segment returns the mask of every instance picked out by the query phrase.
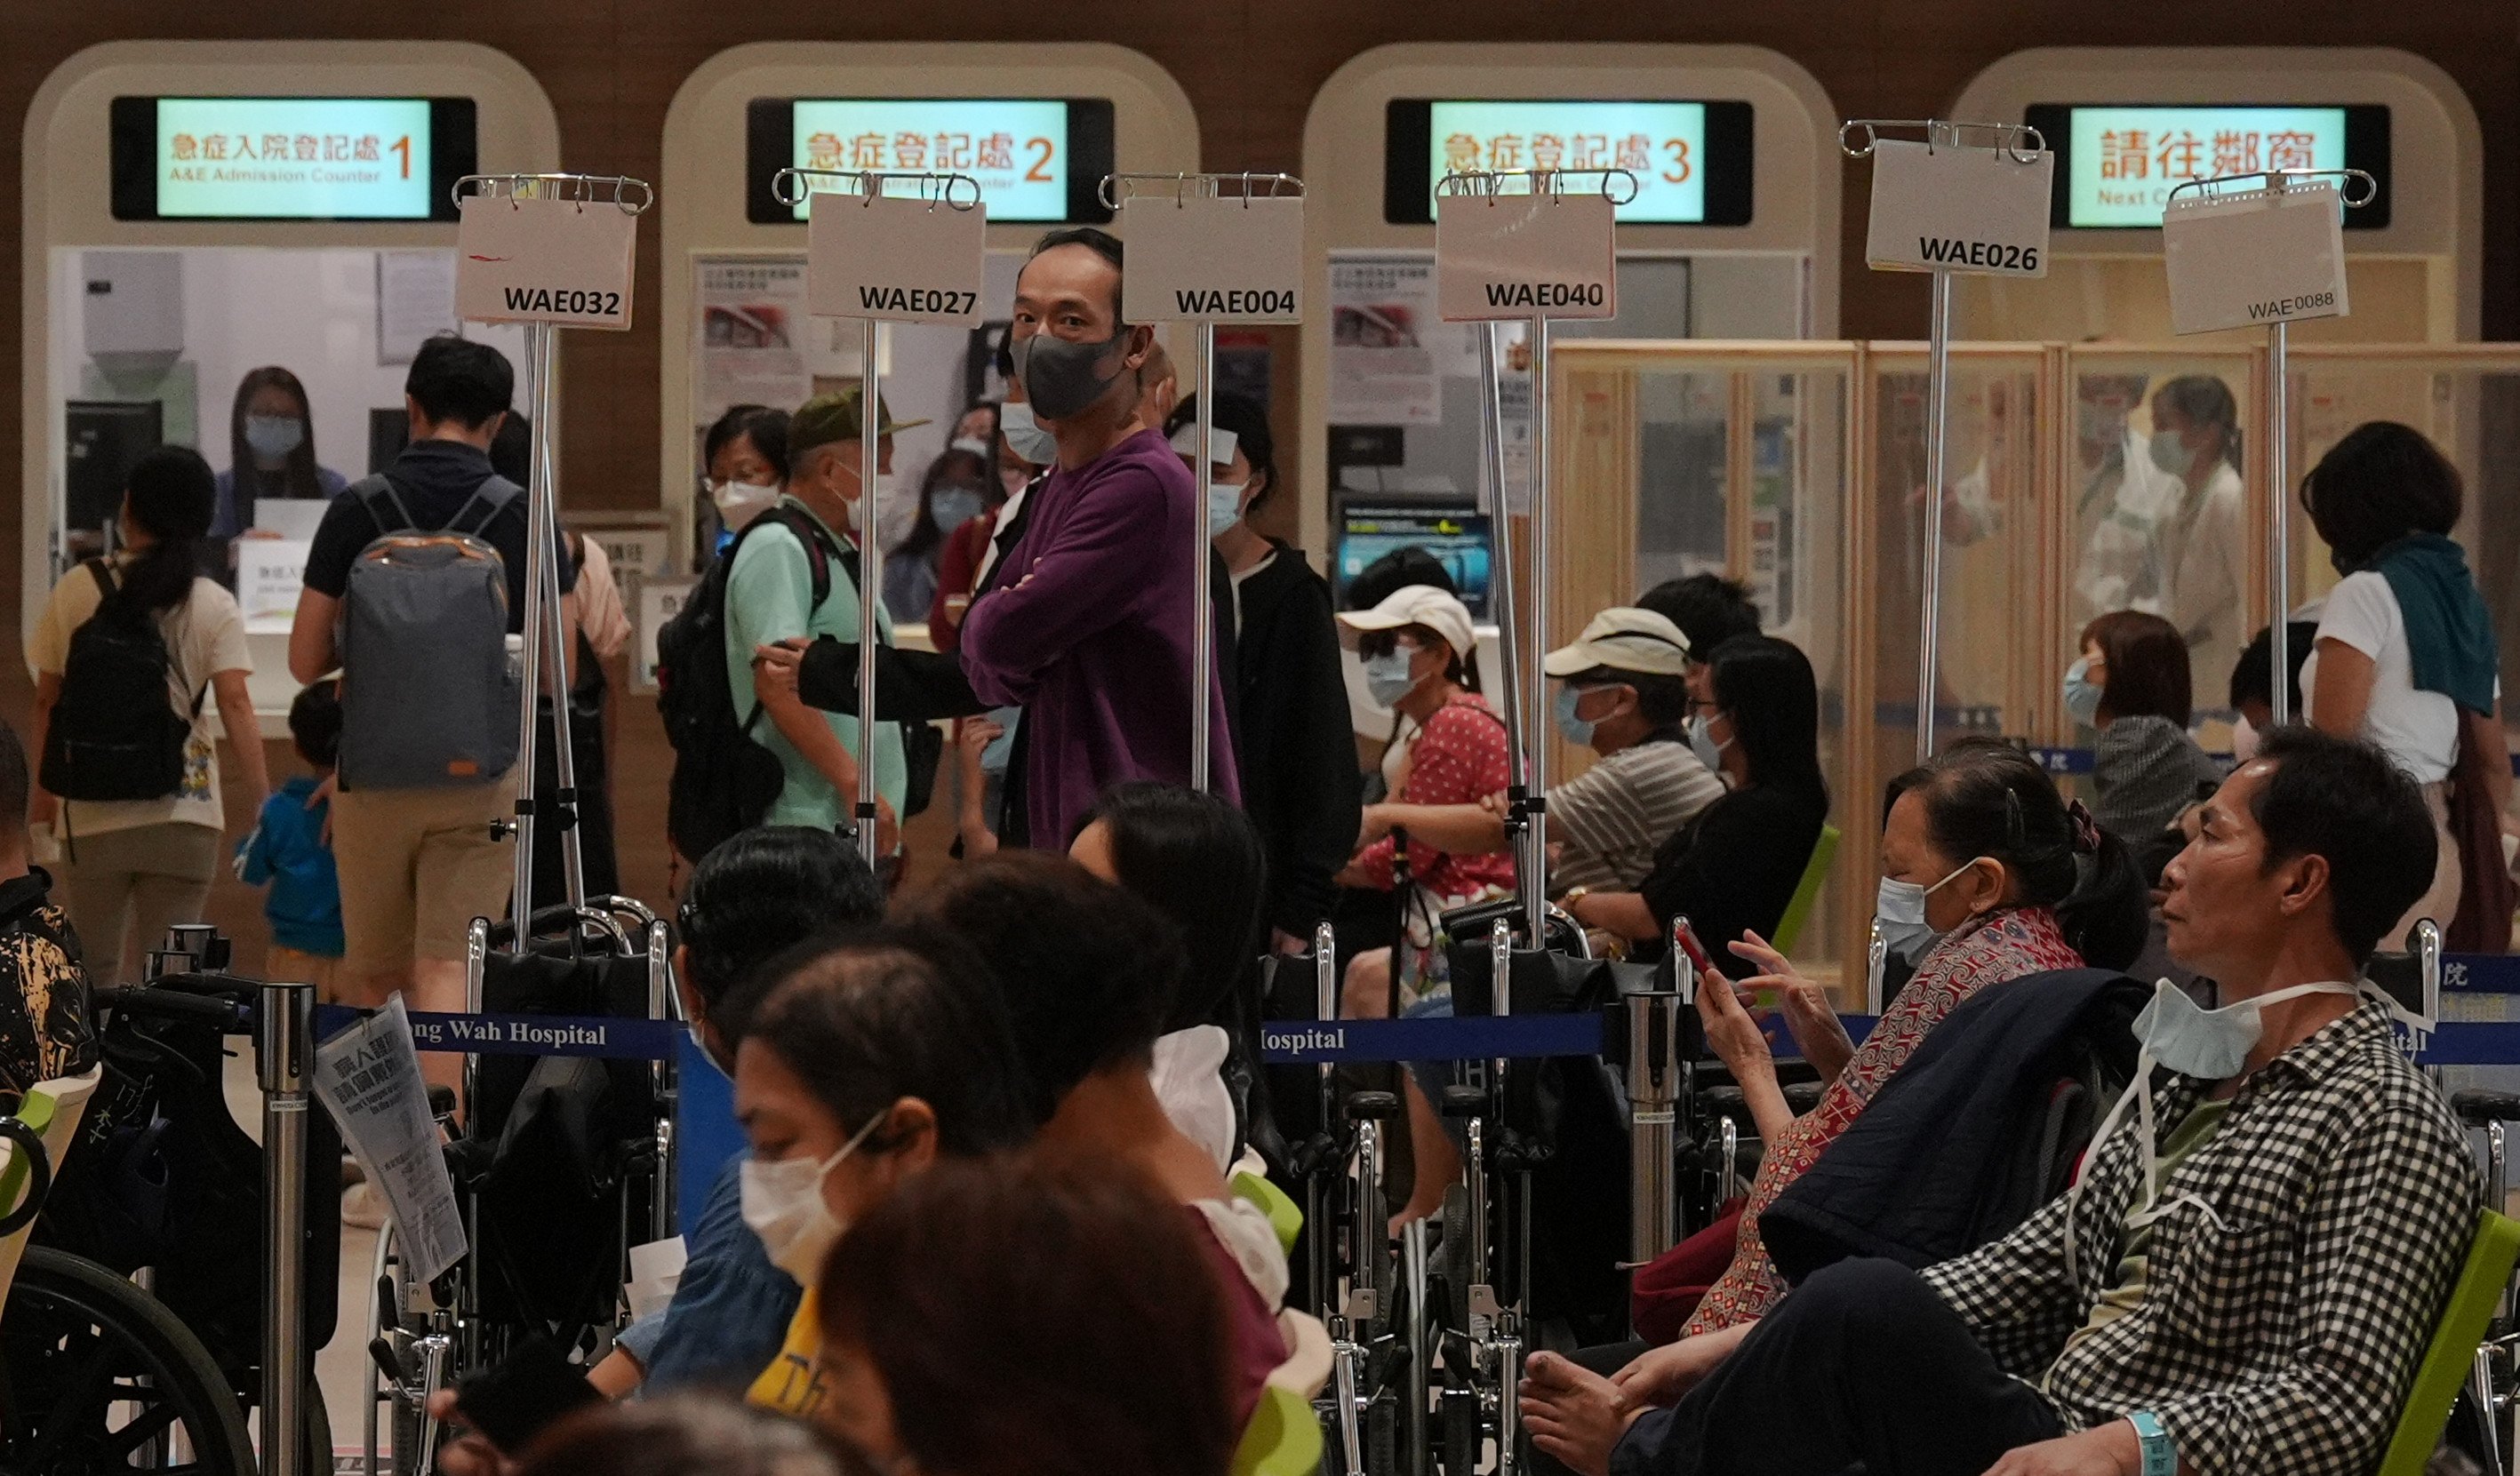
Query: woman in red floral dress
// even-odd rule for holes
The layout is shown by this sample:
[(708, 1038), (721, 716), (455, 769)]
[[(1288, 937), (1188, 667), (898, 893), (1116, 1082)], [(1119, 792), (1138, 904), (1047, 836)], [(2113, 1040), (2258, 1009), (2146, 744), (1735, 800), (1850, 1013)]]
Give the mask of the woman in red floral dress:
[(1740, 989), (1779, 989), (1788, 1028), (1826, 1085), (1813, 1110), (1796, 1117), (1785, 1104), (1767, 1042), (1733, 991), (1702, 988), (1697, 997), (1710, 1041), (1740, 1085), (1767, 1150), (1740, 1219), (1732, 1265), (1700, 1302), (1683, 1336), (1713, 1332), (1756, 1320), (1787, 1291), (1757, 1230), (1759, 1216), (1856, 1117), (1933, 1027), (1977, 990), (2033, 973), (2085, 965), (2123, 967), (2136, 958), (2149, 927), (2142, 881), (2124, 846), (2099, 831), (2078, 802), (2069, 808), (2041, 767), (2009, 746), (1964, 742), (1895, 782), (1882, 843), (1881, 928), (1892, 948), (1916, 961), (1916, 971), (1859, 1049), (1849, 1043), (1822, 987), (1793, 974), (1781, 957), (1753, 934), (1732, 948), (1762, 969)]

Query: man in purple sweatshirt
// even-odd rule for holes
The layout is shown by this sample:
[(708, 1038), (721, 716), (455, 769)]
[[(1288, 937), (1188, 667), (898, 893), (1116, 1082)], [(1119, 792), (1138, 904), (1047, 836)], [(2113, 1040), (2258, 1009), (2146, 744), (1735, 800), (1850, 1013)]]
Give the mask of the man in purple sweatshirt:
[[(1121, 322), (1122, 245), (1103, 231), (1078, 227), (1045, 235), (1019, 275), (1013, 312), (1012, 361), (1036, 419), (1058, 441), (1057, 467), (1030, 494), (1027, 530), (1004, 558), (995, 593), (973, 603), (960, 634), (964, 668), (982, 702), (1025, 708), (1029, 844), (1058, 851), (1103, 788), (1130, 780), (1190, 783), (1194, 557), (1206, 557), (1203, 505), (1179, 455), (1141, 413), (1139, 372), (1153, 347), (1152, 329)], [(1238, 803), (1238, 788), (1217, 662), (1203, 703), (1211, 735), (1211, 789)]]

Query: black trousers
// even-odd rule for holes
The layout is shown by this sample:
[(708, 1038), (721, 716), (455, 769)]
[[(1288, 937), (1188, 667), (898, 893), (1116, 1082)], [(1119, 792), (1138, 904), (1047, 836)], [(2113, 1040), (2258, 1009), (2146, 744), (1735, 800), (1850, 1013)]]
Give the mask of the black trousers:
[(1912, 1271), (1891, 1260), (1845, 1261), (1817, 1273), (1769, 1315), (1713, 1375), (1671, 1409), (1651, 1411), (1636, 1422), (1611, 1456), (1612, 1476), (1824, 1476), (1861, 1469), (1868, 1476), (1981, 1476), (2004, 1452), (2063, 1434), (2056, 1411), (2041, 1395), (2002, 1373), (1964, 1324)]

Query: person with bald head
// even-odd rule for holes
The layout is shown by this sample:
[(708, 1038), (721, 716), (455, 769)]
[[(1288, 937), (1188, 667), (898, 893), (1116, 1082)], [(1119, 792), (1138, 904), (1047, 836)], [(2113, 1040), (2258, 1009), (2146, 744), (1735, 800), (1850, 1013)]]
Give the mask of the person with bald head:
[[(1103, 789), (1131, 780), (1190, 783), (1193, 718), (1210, 726), (1210, 789), (1238, 804), (1239, 788), (1218, 660), (1202, 693), (1192, 693), (1194, 553), (1205, 550), (1205, 510), (1187, 470), (1148, 412), (1145, 380), (1154, 347), (1152, 328), (1121, 320), (1121, 243), (1101, 230), (1072, 227), (1045, 235), (1018, 276), (1011, 356), (1032, 417), (1056, 439), (1056, 466), (1028, 495), (1027, 527), (1000, 561), (993, 593), (972, 603), (960, 634), (964, 668), (980, 702), (1024, 708), (1026, 837), (1034, 848), (1062, 849)], [(1219, 635), (1214, 649), (1231, 652), (1230, 639)]]

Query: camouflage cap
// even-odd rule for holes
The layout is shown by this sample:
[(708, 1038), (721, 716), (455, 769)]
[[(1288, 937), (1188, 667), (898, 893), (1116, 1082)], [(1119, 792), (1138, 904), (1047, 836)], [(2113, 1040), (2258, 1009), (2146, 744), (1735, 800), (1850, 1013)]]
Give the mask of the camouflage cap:
[[(822, 445), (861, 439), (863, 383), (852, 383), (836, 391), (816, 396), (797, 409), (789, 420), (788, 452), (791, 465)], [(878, 396), (878, 435), (928, 424), (926, 420), (893, 421), (887, 404)]]

